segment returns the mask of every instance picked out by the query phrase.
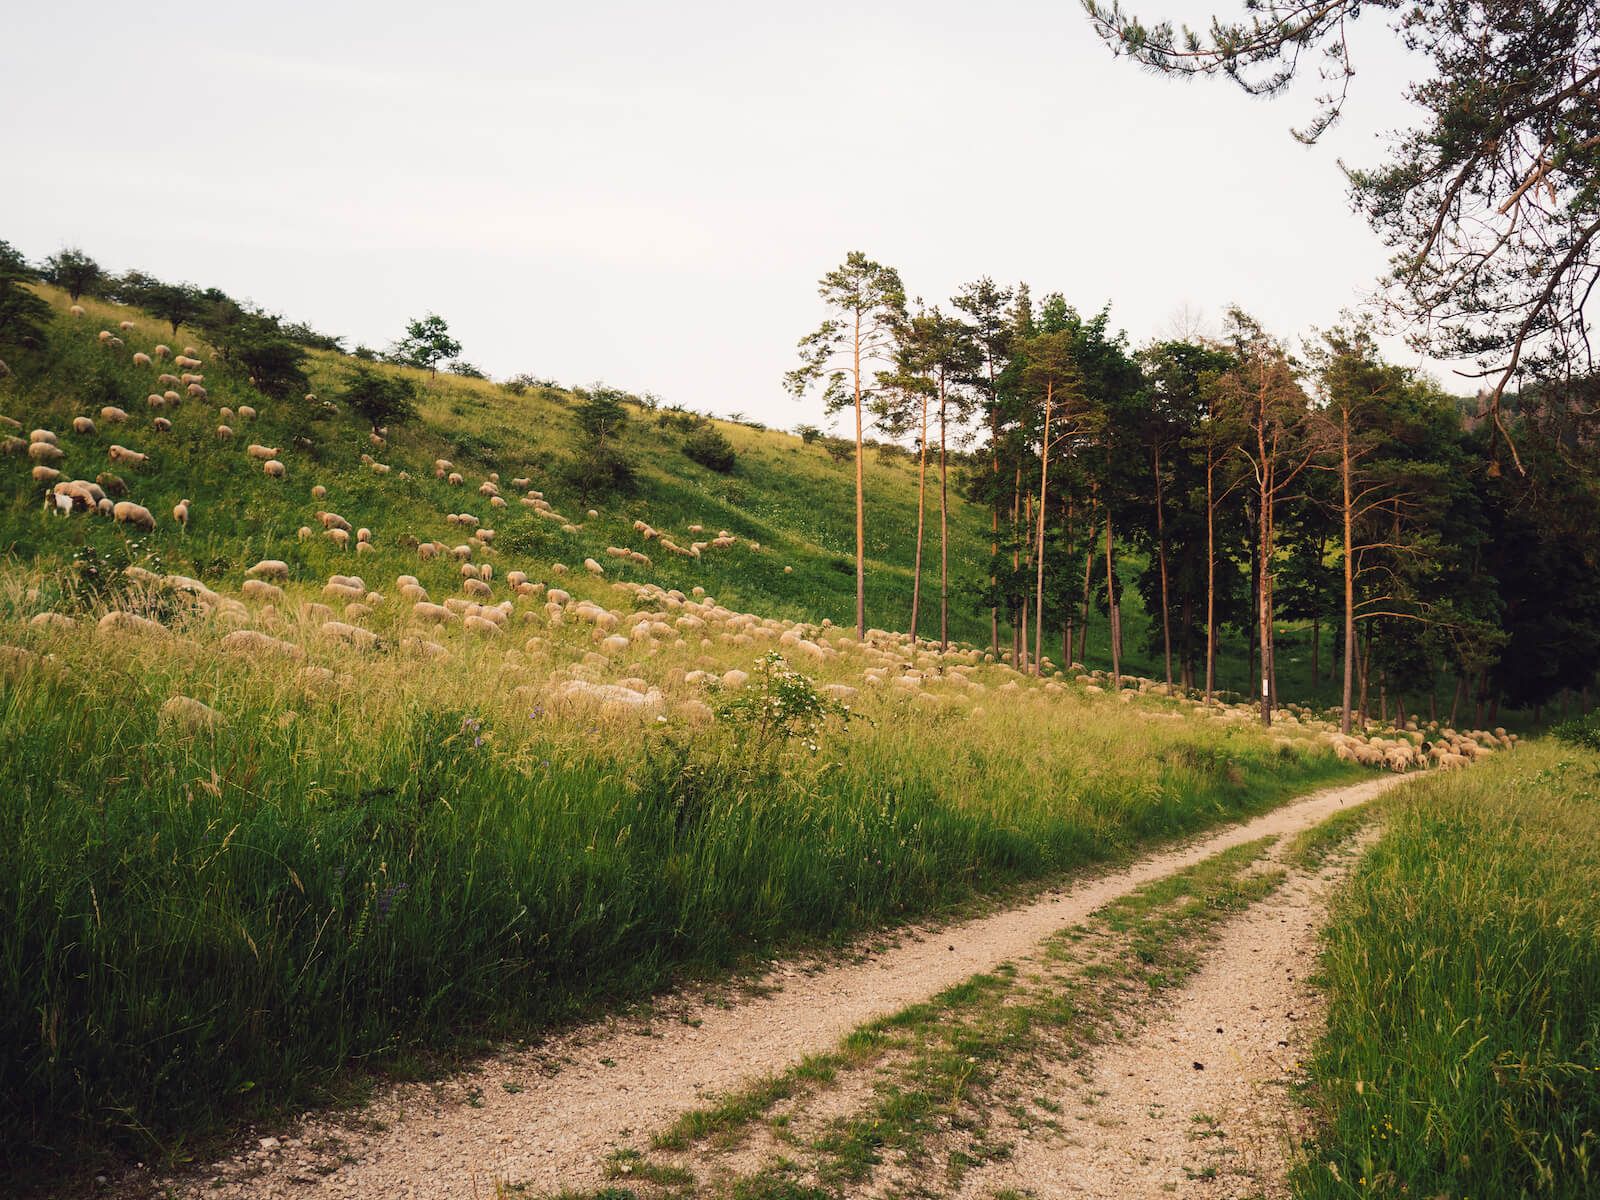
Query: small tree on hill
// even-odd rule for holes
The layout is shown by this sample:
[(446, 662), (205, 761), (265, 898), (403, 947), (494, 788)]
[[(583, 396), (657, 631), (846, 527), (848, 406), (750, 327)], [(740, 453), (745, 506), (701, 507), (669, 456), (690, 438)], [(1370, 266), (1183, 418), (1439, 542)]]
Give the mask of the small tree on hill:
[(257, 312), (242, 312), (221, 326), (206, 326), (206, 333), (223, 358), (247, 373), (252, 386), (265, 395), (282, 399), (306, 392), (310, 384), (304, 369), (306, 349), (283, 330), (276, 317)]
[(352, 371), (341, 394), (341, 399), (376, 430), (391, 424), (401, 424), (416, 417), (415, 386), (410, 380), (377, 372), (364, 367), (357, 367)]
[(737, 461), (736, 452), (731, 442), (710, 422), (704, 422), (686, 435), (683, 444), (683, 451), (688, 458), (718, 473), (728, 474), (734, 471)]
[(98, 288), (105, 274), (96, 261), (77, 248), (67, 248), (45, 260), (44, 276), (46, 280), (66, 290), (72, 302), (76, 303), (84, 293), (92, 293)]
[(160, 283), (152, 287), (140, 303), (154, 316), (169, 323), (175, 338), (182, 323), (192, 321), (203, 312), (203, 297), (197, 288), (187, 284)]
[(590, 444), (597, 450), (605, 451), (608, 439), (613, 438), (627, 419), (627, 413), (618, 393), (609, 389), (600, 388), (589, 394), (575, 411), (574, 415), (580, 429)]
[(425, 317), (413, 320), (407, 324), (405, 334), (394, 346), (390, 356), (396, 362), (427, 369), (431, 375), (435, 375), (440, 362), (458, 357), (462, 349), (461, 343), (450, 334), (446, 320), (437, 314), (429, 313)]

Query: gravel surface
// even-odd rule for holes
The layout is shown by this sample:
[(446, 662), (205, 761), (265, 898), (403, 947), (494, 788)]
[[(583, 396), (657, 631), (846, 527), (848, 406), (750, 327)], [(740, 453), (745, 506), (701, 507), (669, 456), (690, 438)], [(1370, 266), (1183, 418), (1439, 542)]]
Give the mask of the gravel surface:
[[(125, 1196), (162, 1195), (232, 1198), (337, 1196), (429, 1199), (493, 1197), (498, 1180), (526, 1185), (535, 1192), (600, 1186), (606, 1155), (711, 1097), (834, 1045), (851, 1030), (1032, 950), (1040, 940), (1120, 895), (1231, 846), (1270, 834), (1293, 834), (1350, 805), (1372, 799), (1405, 777), (1389, 774), (1312, 794), (1258, 818), (992, 915), (937, 929), (912, 930), (879, 954), (776, 965), (752, 997), (720, 1005), (678, 996), (674, 1018), (602, 1021), (525, 1051), (498, 1056), (435, 1085), (411, 1084), (387, 1088), (356, 1120), (337, 1114), (315, 1115), (259, 1135), (232, 1157), (174, 1178), (132, 1177), (112, 1190)], [(1167, 1102), (1175, 1115), (1188, 1102), (1221, 1105), (1207, 1089), (1261, 1038), (1271, 1047), (1296, 1023), (1282, 1017), (1276, 997), (1258, 1013), (1218, 1007), (1216, 1020), (1202, 1005), (1172, 1029), (1169, 1059), (1191, 1072), (1190, 1060), (1206, 1059), (1207, 1072), (1178, 1073)], [(1262, 947), (1224, 951), (1225, 973), (1217, 1001), (1241, 1001), (1259, 987), (1283, 987), (1272, 971), (1286, 969)], [(1127, 1144), (1126, 1163), (1136, 1166), (1142, 1154), (1165, 1165), (1164, 1142), (1146, 1143), (1141, 1129), (1107, 1129), (1110, 1144)], [(1122, 1063), (1117, 1089), (1155, 1087), (1156, 1069)], [(1219, 1025), (1255, 1039), (1236, 1048), (1226, 1036), (1205, 1033)], [(1066, 1195), (1143, 1195), (1120, 1187), (1111, 1191), (1047, 1193)], [(1188, 1134), (1188, 1113), (1159, 1124)], [(1191, 1162), (1199, 1160), (1190, 1142), (1178, 1137)], [(1312, 919), (1309, 908), (1292, 922), (1295, 928)], [(1290, 1009), (1304, 1003), (1297, 981)], [(1275, 906), (1272, 924), (1289, 919)], [(1267, 975), (1239, 975), (1248, 966)]]
[[(1322, 1029), (1322, 996), (1307, 980), (1317, 965), (1318, 939), (1329, 896), (1355, 857), (1341, 853), (1316, 876), (1292, 875), (1280, 889), (1221, 930), (1201, 969), (1173, 1000), (1125, 1041), (1102, 1050), (1082, 1075), (1066, 1068), (1056, 1074), (1054, 1099), (1063, 1105), (1062, 1131), (1021, 1137), (1008, 1160), (967, 1177), (959, 1198), (972, 1200), (1011, 1188), (1042, 1200), (1122, 1200), (1178, 1196), (1223, 1200), (1276, 1200), (1290, 1195), (1287, 1179), (1295, 1148), (1310, 1133), (1306, 1111), (1289, 1093)], [(1377, 832), (1368, 830), (1355, 845), (1366, 844)]]

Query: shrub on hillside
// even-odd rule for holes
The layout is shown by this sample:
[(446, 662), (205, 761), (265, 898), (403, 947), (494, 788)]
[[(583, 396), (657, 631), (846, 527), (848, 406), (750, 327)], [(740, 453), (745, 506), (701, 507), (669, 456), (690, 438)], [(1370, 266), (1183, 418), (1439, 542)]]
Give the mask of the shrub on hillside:
[(683, 453), (693, 461), (714, 471), (724, 474), (732, 473), (737, 463), (737, 455), (731, 442), (712, 424), (707, 422), (688, 433), (682, 444)]
[(1564, 722), (1553, 727), (1550, 732), (1556, 738), (1565, 742), (1600, 752), (1600, 710)]
[(403, 377), (379, 373), (359, 366), (352, 371), (341, 394), (341, 399), (354, 411), (363, 417), (375, 429), (412, 420), (418, 414), (415, 405), (416, 385)]

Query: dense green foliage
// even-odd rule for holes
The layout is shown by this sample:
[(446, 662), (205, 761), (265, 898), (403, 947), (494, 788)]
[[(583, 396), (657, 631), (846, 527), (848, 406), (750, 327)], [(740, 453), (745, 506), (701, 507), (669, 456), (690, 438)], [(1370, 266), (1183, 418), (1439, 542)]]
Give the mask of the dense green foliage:
[(1325, 970), (1331, 995), (1329, 1027), (1314, 1068), (1327, 1130), (1300, 1174), (1298, 1195), (1312, 1198), (1353, 1196), (1591, 1197), (1600, 1189), (1600, 753), (1549, 742), (1528, 745), (1483, 767), (1415, 782), (1391, 804), (1388, 831), (1358, 869), (1328, 933)]

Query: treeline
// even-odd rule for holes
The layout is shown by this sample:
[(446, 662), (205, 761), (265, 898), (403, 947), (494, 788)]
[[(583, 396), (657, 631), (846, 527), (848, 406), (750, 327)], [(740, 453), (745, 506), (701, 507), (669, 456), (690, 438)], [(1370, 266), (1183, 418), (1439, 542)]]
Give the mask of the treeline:
[[(946, 307), (909, 301), (898, 273), (855, 252), (820, 282), (827, 319), (800, 343), (801, 363), (786, 379), (797, 396), (819, 389), (830, 412), (849, 411), (856, 420), (858, 626), (863, 625), (866, 429), (915, 438), (924, 480), (917, 521), (917, 576), (909, 627), (917, 633), (930, 488), (937, 488), (941, 643), (951, 602), (946, 519), (951, 485), (990, 513), (991, 556), (979, 604), (990, 613), (990, 650), (1033, 672), (1058, 648), (1063, 664), (1083, 657), (1091, 620), (1108, 624), (1111, 674), (1121, 675), (1124, 589), (1135, 588), (1152, 619), (1147, 650), (1162, 660), (1167, 683), (1213, 694), (1218, 645), (1226, 637), (1243, 643), (1265, 723), (1278, 703), (1278, 628), (1287, 621), (1310, 625), (1312, 683), (1340, 678), (1346, 725), (1373, 713), (1396, 720), (1454, 690), (1440, 719), (1492, 721), (1502, 704), (1529, 709), (1591, 689), (1600, 665), (1600, 388), (1593, 379), (1529, 381), (1492, 422), (1426, 376), (1383, 360), (1368, 324), (1358, 319), (1308, 338), (1299, 354), (1244, 312), (1231, 310), (1221, 337), (1170, 339), (1135, 349), (1103, 310), (1086, 316), (1055, 292), (1036, 302), (1025, 284), (1006, 288), (985, 277), (962, 288)], [(972, 446), (958, 469), (954, 446)]]

